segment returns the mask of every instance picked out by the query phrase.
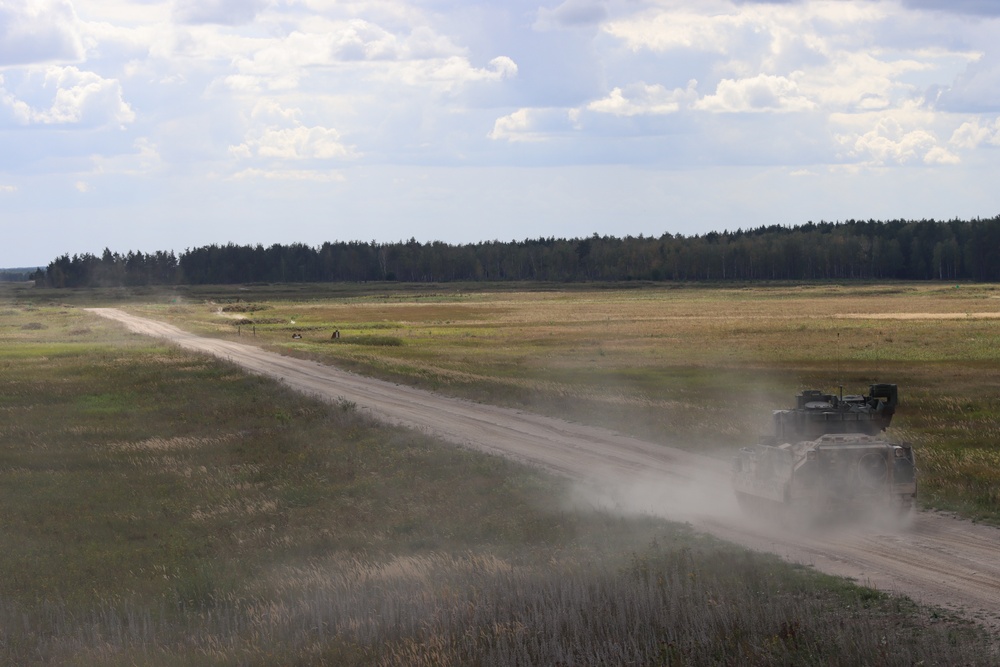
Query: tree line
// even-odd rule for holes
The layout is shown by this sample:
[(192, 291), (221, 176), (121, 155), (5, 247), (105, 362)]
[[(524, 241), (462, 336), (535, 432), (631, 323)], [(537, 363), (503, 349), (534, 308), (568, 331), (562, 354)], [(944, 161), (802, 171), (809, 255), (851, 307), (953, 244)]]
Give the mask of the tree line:
[(455, 245), (439, 242), (327, 242), (317, 247), (296, 243), (288, 245), (212, 245), (186, 250), (178, 256), (171, 252), (141, 252), (63, 255), (33, 275), (36, 283), (56, 287), (70, 287), (281, 282), (403, 281), (418, 282), (489, 281), (629, 281), (871, 280), (875, 279), (1000, 282), (1000, 218), (957, 220), (811, 222), (793, 227), (776, 225), (688, 236), (666, 233), (659, 237), (599, 236), (570, 239), (543, 238), (508, 242), (494, 241)]
[(25, 282), (31, 280), (31, 275), (34, 273), (35, 269), (25, 268), (9, 268), (7, 269), (0, 269), (0, 282)]

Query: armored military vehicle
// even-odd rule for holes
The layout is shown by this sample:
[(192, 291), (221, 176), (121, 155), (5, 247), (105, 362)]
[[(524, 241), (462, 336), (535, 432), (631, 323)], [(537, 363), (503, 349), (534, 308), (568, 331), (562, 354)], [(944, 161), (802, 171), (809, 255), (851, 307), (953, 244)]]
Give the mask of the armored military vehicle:
[(882, 433), (890, 424), (898, 402), (897, 386), (893, 384), (870, 385), (868, 395), (834, 395), (811, 389), (798, 394), (796, 408), (775, 411), (773, 415), (773, 433), (762, 437), (757, 445), (741, 449), (733, 463), (732, 480), (735, 493), (742, 506), (757, 509), (777, 509), (779, 514), (813, 518), (829, 515), (863, 516), (888, 509), (897, 514), (906, 514), (913, 505), (917, 485), (914, 453), (910, 443), (891, 443)]

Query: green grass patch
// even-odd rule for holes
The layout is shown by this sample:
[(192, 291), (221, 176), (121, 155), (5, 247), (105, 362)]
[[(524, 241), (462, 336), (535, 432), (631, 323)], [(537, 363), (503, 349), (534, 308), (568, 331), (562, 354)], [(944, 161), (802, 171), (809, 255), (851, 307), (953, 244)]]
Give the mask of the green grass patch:
[(383, 347), (401, 347), (404, 343), (402, 338), (394, 336), (380, 335), (362, 335), (346, 335), (339, 338), (329, 340), (328, 343), (336, 345), (353, 345)]

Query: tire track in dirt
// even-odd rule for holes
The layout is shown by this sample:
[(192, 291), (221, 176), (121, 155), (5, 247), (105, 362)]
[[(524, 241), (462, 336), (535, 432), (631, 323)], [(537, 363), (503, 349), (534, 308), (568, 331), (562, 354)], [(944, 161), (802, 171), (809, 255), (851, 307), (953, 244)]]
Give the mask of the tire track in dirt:
[(714, 535), (883, 590), (905, 594), (916, 601), (942, 607), (978, 621), (1000, 634), (1000, 529), (975, 524), (938, 513), (916, 512), (909, 528), (866, 526), (793, 533), (751, 520), (739, 513), (729, 491), (727, 465), (717, 460), (610, 431), (512, 409), (470, 402), (354, 374), (321, 364), (278, 355), (250, 345), (198, 336), (168, 324), (127, 314), (117, 309), (95, 308), (90, 312), (119, 322), (132, 332), (161, 338), (183, 348), (224, 358), (251, 372), (278, 378), (289, 387), (330, 401), (347, 400), (383, 420), (427, 433), (460, 445), (536, 465), (579, 481), (579, 497), (589, 503), (628, 512), (644, 512), (690, 523)]

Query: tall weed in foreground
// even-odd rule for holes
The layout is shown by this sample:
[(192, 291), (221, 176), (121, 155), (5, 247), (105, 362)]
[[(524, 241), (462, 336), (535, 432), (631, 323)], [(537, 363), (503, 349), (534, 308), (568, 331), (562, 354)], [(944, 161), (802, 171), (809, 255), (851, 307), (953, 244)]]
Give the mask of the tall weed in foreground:
[[(398, 556), (382, 561), (343, 558), (279, 568), (243, 592), (224, 595), (210, 608), (193, 609), (178, 617), (169, 610), (152, 611), (136, 602), (104, 606), (77, 618), (66, 607), (50, 606), (40, 618), (46, 642), (20, 644), (45, 662), (84, 664), (217, 664), (498, 665), (809, 665), (836, 666), (989, 665), (996, 661), (982, 634), (970, 626), (935, 619), (907, 601), (835, 582), (758, 555), (698, 539), (683, 529), (666, 529), (657, 540), (628, 555), (565, 553), (556, 561), (508, 560), (483, 552)], [(26, 623), (17, 610), (0, 608), (0, 628)]]

